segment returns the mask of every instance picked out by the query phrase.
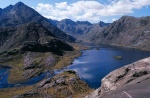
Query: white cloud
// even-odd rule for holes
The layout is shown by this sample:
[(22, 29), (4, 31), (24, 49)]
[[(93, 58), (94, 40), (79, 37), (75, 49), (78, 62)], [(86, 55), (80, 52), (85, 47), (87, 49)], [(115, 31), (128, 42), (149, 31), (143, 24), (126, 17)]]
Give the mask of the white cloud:
[(103, 4), (97, 1), (90, 0), (92, 1), (85, 0), (81, 0), (74, 3), (70, 4), (66, 3), (68, 2), (55, 3), (55, 5), (39, 3), (35, 9), (44, 16), (48, 18), (59, 20), (66, 18), (70, 18), (76, 20), (84, 20), (93, 21), (91, 20), (99, 21), (100, 19), (100, 17), (107, 16), (123, 15), (131, 13), (133, 13), (133, 10), (136, 9), (141, 9), (143, 7), (149, 6), (150, 4), (150, 0), (108, 0), (109, 2), (109, 4)]
[(60, 2), (62, 3), (57, 3), (56, 2), (55, 7), (61, 10), (64, 10), (62, 9), (67, 10), (68, 5), (67, 2)]

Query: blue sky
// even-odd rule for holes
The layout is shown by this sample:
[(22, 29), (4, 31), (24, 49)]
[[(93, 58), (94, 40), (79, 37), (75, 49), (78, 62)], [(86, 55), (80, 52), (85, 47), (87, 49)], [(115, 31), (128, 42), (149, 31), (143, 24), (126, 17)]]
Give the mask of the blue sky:
[(88, 21), (92, 23), (96, 23), (100, 21), (108, 22), (112, 22), (118, 19), (124, 15), (135, 16), (135, 17), (150, 16), (150, 0), (31, 0), (0, 0), (0, 8), (4, 8), (9, 5), (11, 4), (13, 5), (18, 2), (20, 1), (33, 8), (45, 17), (57, 20), (61, 20), (67, 18), (71, 19), (75, 21)]

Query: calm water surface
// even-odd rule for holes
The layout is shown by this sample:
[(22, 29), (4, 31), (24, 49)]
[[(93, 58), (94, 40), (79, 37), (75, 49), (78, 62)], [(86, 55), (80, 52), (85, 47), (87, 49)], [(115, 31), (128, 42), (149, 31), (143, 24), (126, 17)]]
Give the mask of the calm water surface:
[[(95, 88), (96, 88), (100, 87), (101, 83), (101, 79), (109, 73), (114, 70), (123, 66), (134, 62), (143, 58), (148, 57), (150, 56), (150, 52), (146, 52), (138, 50), (133, 49), (129, 49), (114, 47), (100, 47), (100, 50), (95, 49), (82, 51), (83, 55), (78, 58), (76, 58), (73, 62), (73, 64), (69, 66), (65, 69), (63, 70), (73, 70), (77, 72), (80, 78), (90, 85), (90, 87)], [(122, 56), (123, 58), (122, 60), (118, 60), (113, 58), (114, 56), (118, 56), (117, 55)], [(62, 72), (60, 71), (56, 71), (56, 73)]]

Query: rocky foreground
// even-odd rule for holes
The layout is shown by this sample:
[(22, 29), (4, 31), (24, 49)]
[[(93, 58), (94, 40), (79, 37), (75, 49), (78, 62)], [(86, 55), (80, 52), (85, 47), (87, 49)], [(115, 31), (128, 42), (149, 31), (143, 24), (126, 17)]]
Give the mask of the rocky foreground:
[(105, 77), (102, 79), (102, 83), (101, 87), (97, 89), (92, 93), (89, 95), (85, 97), (88, 98), (150, 98), (150, 84), (149, 86), (150, 80), (150, 57), (148, 58), (146, 58), (133, 63), (118, 69), (110, 73)]
[(81, 79), (77, 76), (76, 72), (72, 71), (66, 71), (53, 77), (52, 78), (48, 77), (43, 80), (40, 82), (34, 85), (30, 86), (26, 86), (4, 89), (0, 90), (0, 98), (82, 98), (90, 92), (91, 92), (91, 90), (88, 85), (84, 82), (80, 80)]

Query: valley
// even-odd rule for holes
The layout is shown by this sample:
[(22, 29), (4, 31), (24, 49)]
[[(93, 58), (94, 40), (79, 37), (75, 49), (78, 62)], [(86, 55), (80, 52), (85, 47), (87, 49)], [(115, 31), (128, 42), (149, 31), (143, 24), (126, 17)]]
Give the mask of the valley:
[[(17, 4), (7, 6), (6, 8), (0, 9), (0, 94), (0, 98), (118, 98), (119, 95), (123, 98), (131, 92), (133, 97), (140, 98), (147, 96), (144, 98), (149, 98), (150, 92), (146, 92), (150, 89), (149, 83), (150, 77), (149, 63), (150, 51), (150, 16), (137, 17), (129, 16), (123, 16), (112, 23), (107, 23), (100, 21), (97, 23), (91, 23), (87, 21), (75, 21), (70, 19), (56, 20), (47, 18), (38, 13), (35, 9), (28, 6), (22, 2), (15, 3)], [(139, 92), (141, 96), (137, 96)], [(134, 89), (137, 91), (130, 91)]]

